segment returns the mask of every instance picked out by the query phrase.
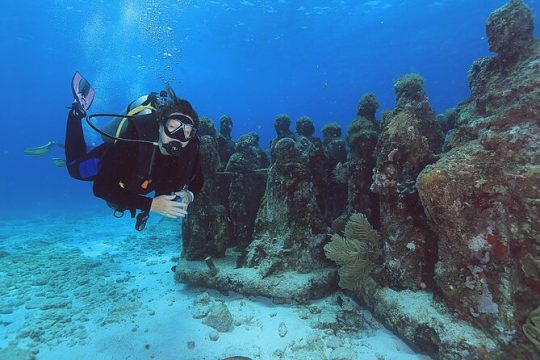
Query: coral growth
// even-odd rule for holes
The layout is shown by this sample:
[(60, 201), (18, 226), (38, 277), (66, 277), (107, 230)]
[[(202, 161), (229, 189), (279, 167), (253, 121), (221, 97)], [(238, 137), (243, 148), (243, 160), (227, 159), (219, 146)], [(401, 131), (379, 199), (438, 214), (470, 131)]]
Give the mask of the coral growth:
[(363, 96), (359, 102), (357, 109), (357, 115), (366, 119), (373, 121), (375, 121), (375, 114), (380, 105), (379, 101), (378, 101), (373, 93), (368, 93)]
[(436, 256), (436, 235), (430, 231), (415, 187), (415, 179), (425, 166), (435, 161), (441, 146), (441, 133), (426, 95), (422, 87), (423, 79), (416, 74), (408, 74), (397, 81), (394, 87), (396, 92), (396, 106), (387, 117), (388, 124), (383, 128), (375, 150), (376, 162), (371, 190), (380, 195), (381, 232), (385, 241), (385, 264), (387, 278), (391, 286), (401, 288), (424, 288), (430, 284)]
[[(262, 199), (249, 185), (261, 157), (256, 134), (240, 138), (227, 170), (235, 177), (231, 181), (228, 214), (235, 224), (235, 235), (246, 247), (237, 264), (246, 268), (218, 281), (222, 287), (249, 292), (249, 281), (237, 280), (256, 277), (257, 294), (266, 293), (283, 298), (283, 293), (294, 289), (279, 286), (289, 283), (281, 275), (292, 273), (306, 275), (329, 269), (316, 285), (297, 298), (308, 301), (322, 282), (326, 293), (334, 285), (335, 267), (331, 267), (324, 254), (338, 264), (341, 287), (354, 290), (377, 315), (414, 345), (437, 358), (453, 359), (470, 358), (537, 358), (540, 345), (540, 238), (539, 234), (540, 132), (540, 41), (533, 38), (531, 13), (521, 0), (513, 0), (491, 15), (486, 26), (490, 47), (497, 55), (476, 60), (467, 75), (472, 96), (437, 119), (424, 90), (424, 81), (419, 74), (407, 74), (395, 82), (396, 103), (393, 109), (383, 112), (379, 130), (375, 115), (379, 105), (373, 94), (366, 94), (357, 106), (357, 117), (347, 129), (347, 143), (337, 122), (322, 128), (323, 141), (313, 136), (314, 126), (309, 118), (303, 117), (296, 122), (296, 134), (289, 132), (290, 118), (284, 114), (275, 118), (276, 136), (271, 145), (273, 160)], [(209, 236), (214, 247), (219, 236), (206, 231), (216, 225), (209, 220), (212, 208), (199, 214), (202, 221), (191, 226), (196, 232)], [(337, 233), (323, 249), (329, 223)], [(244, 227), (253, 223), (256, 207), (258, 211), (254, 228)], [(207, 136), (203, 143), (211, 146), (213, 137)], [(421, 307), (414, 308), (409, 300), (417, 300)], [(446, 136), (444, 149), (441, 153), (443, 131)], [(456, 329), (454, 322), (468, 323)], [(208, 279), (216, 283), (221, 274)], [(373, 168), (372, 181), (366, 180)], [(370, 223), (381, 232), (381, 239)], [(304, 279), (296, 284), (311, 284)], [(185, 278), (195, 278), (187, 271)], [(205, 246), (200, 238), (195, 243)]]
[(278, 141), (284, 138), (288, 138), (295, 139), (294, 134), (290, 131), (289, 126), (290, 128), (291, 121), (290, 117), (286, 114), (280, 114), (276, 116), (274, 123), (274, 127), (276, 132), (276, 138), (272, 139), (270, 146), (270, 153), (272, 162), (274, 162), (276, 157), (274, 151), (276, 145)]
[[(530, 12), (522, 2), (513, 0), (490, 16), (487, 26), (490, 48), (498, 52), (497, 56), (476, 60), (469, 72), (470, 98), (460, 104), (457, 109), (457, 127), (450, 143), (452, 148), (435, 163), (425, 168), (417, 179), (418, 192), (431, 227), (438, 236), (438, 260), (435, 272), (435, 281), (441, 293), (440, 298), (459, 316), (487, 333), (497, 342), (506, 346), (508, 353), (517, 354), (519, 358), (533, 358), (538, 352), (519, 330), (523, 322), (537, 305), (540, 291), (539, 210), (538, 206), (540, 175), (536, 169), (540, 155), (540, 101), (540, 42), (531, 40)], [(533, 335), (539, 318), (533, 316), (523, 329)]]
[(224, 115), (220, 117), (220, 135), (221, 135), (225, 138), (230, 140), (231, 138), (232, 129), (233, 125), (233, 121), (231, 117), (226, 115)]
[(198, 134), (199, 136), (203, 136), (208, 135), (215, 139), (217, 136), (217, 132), (215, 128), (213, 120), (209, 118), (205, 117), (201, 118), (200, 123), (198, 129)]
[(202, 259), (209, 255), (214, 256), (223, 256), (230, 240), (230, 230), (225, 207), (218, 200), (218, 195), (214, 190), (217, 186), (217, 180), (215, 174), (219, 166), (220, 162), (215, 139), (209, 135), (201, 136), (201, 145), (200, 145), (202, 160), (206, 164), (203, 168), (205, 178), (205, 182), (203, 188), (197, 197), (197, 201), (193, 202), (190, 206), (190, 217), (182, 223), (183, 233), (183, 251), (182, 256), (189, 260), (198, 259)]
[(286, 269), (293, 269), (303, 273), (309, 272), (323, 267), (324, 259), (321, 242), (323, 238), (324, 228), (320, 213), (313, 190), (314, 186), (310, 172), (302, 160), (293, 140), (289, 138), (283, 138), (277, 143), (275, 149), (276, 160), (269, 173), (265, 193), (258, 211), (253, 235), (254, 239), (245, 251), (245, 265), (249, 267), (257, 267), (264, 276)]
[(374, 116), (379, 104), (374, 94), (370, 93), (363, 96), (358, 106), (358, 117), (350, 124), (347, 130), (347, 142), (350, 149), (348, 160), (345, 164), (336, 167), (334, 171), (334, 175), (339, 175), (336, 179), (347, 184), (347, 190), (348, 194), (347, 198), (346, 215), (358, 212), (364, 213), (372, 224), (376, 226), (379, 224), (378, 217), (379, 210), (378, 201), (378, 195), (370, 191), (371, 179), (372, 172), (375, 165), (374, 152), (378, 139), (379, 133), (379, 127)]
[(341, 126), (337, 123), (333, 122), (334, 123), (325, 124), (322, 129), (323, 138), (340, 138), (342, 134), (341, 130)]
[(297, 135), (299, 135), (309, 137), (313, 136), (315, 129), (312, 121), (309, 117), (305, 116), (299, 118), (296, 123), (296, 131)]
[(340, 125), (336, 123), (325, 124), (322, 130), (323, 136), (324, 167), (323, 190), (319, 199), (319, 204), (326, 223), (329, 224), (345, 210), (347, 198), (347, 187), (345, 183), (340, 183), (336, 181), (333, 174), (334, 170), (338, 164), (342, 164), (346, 162), (347, 158), (347, 148), (345, 140), (341, 138), (342, 131)]
[[(327, 182), (327, 160), (324, 153), (322, 141), (319, 137), (313, 136), (315, 129), (313, 122), (309, 117), (303, 116), (296, 121), (296, 131), (297, 135), (295, 148), (300, 152), (300, 156), (305, 164), (306, 164), (313, 178), (314, 186), (314, 191), (318, 194), (322, 194), (326, 192), (327, 188), (326, 180)], [(318, 204), (321, 209), (325, 207), (325, 201), (324, 197), (320, 196), (317, 199)]]
[(524, 4), (522, 0), (511, 0), (509, 3), (493, 12), (490, 16), (486, 25), (486, 29), (489, 45), (489, 50), (498, 53), (499, 57), (508, 60), (528, 51), (534, 41), (533, 33), (534, 27), (534, 21), (533, 16), (529, 8)]
[(540, 350), (540, 306), (533, 310), (530, 314), (524, 325), (523, 324), (522, 329), (527, 338)]
[(409, 101), (410, 100), (422, 100), (424, 96), (424, 80), (419, 74), (413, 73), (408, 74), (398, 79), (394, 84), (394, 88), (398, 102), (403, 98), (405, 98)]
[(380, 237), (378, 232), (372, 228), (365, 215), (358, 213), (354, 213), (350, 218), (345, 227), (344, 237), (338, 234), (334, 234), (330, 243), (324, 245), (324, 250), (327, 257), (337, 263), (339, 267), (339, 286), (346, 289), (355, 290), (361, 289), (363, 284), (375, 267), (377, 261), (381, 254), (379, 241)]
[(234, 152), (235, 145), (231, 137), (232, 129), (233, 125), (233, 121), (231, 117), (224, 115), (220, 117), (220, 132), (216, 139), (218, 147), (218, 150), (221, 162), (221, 166), (220, 170), (223, 170), (230, 158), (230, 157)]
[(244, 249), (251, 242), (256, 214), (264, 192), (266, 181), (264, 174), (260, 174), (255, 171), (258, 169), (264, 168), (269, 164), (266, 155), (259, 145), (259, 138), (257, 134), (253, 132), (241, 136), (238, 140), (235, 151), (230, 158), (225, 169), (228, 173), (233, 174), (228, 191), (229, 218), (232, 225), (233, 239), (232, 245), (238, 245)]
[(377, 122), (361, 117), (353, 121), (349, 126), (347, 130), (347, 141), (351, 150), (351, 156), (355, 158), (361, 158), (372, 164), (373, 162), (373, 152), (377, 142), (378, 136), (378, 127)]

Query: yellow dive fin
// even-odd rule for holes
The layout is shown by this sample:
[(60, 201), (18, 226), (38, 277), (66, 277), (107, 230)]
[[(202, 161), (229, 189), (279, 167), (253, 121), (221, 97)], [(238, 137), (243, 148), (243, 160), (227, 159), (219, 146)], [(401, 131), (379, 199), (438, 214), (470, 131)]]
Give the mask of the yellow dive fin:
[(32, 148), (28, 148), (24, 149), (24, 154), (30, 156), (40, 156), (48, 153), (51, 149), (55, 143), (54, 141), (49, 141), (48, 143), (42, 146)]
[(64, 159), (60, 158), (52, 158), (53, 162), (55, 166), (61, 168), (61, 167), (65, 167), (66, 163)]

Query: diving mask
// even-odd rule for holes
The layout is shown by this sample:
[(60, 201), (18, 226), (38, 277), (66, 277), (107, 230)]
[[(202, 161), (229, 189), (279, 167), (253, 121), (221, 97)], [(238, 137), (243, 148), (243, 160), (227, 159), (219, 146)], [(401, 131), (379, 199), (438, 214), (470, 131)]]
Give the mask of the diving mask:
[(164, 119), (163, 125), (165, 134), (169, 137), (176, 140), (183, 142), (187, 142), (188, 141), (196, 136), (197, 128), (195, 127), (193, 119), (189, 116), (185, 114), (181, 113), (174, 113)]

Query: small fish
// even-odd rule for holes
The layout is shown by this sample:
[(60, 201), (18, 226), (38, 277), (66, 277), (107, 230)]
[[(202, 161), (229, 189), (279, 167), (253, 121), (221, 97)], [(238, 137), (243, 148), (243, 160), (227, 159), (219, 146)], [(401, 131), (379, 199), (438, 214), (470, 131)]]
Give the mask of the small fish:
[(55, 166), (58, 167), (65, 167), (66, 165), (65, 159), (59, 158), (54, 157), (56, 158), (52, 158), (52, 160)]
[(233, 357), (228, 357), (222, 360), (252, 360), (251, 358), (243, 356), (231, 356)]
[(55, 144), (55, 142), (53, 141), (49, 141), (48, 143), (42, 146), (32, 148), (28, 148), (24, 149), (24, 154), (30, 156), (38, 156), (43, 155), (49, 152)]

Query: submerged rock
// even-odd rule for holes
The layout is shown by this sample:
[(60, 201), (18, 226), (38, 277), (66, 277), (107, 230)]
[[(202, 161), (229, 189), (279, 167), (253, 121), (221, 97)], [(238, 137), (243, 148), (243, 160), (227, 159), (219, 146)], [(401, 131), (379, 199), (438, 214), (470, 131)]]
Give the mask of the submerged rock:
[(386, 326), (415, 347), (419, 351), (427, 354), (436, 359), (497, 359), (497, 357), (487, 357), (488, 353), (496, 354), (498, 344), (485, 333), (464, 321), (457, 319), (443, 306), (435, 302), (432, 294), (424, 291), (412, 291), (408, 290), (396, 291), (389, 288), (379, 288), (374, 282), (370, 290), (368, 285), (365, 292), (360, 295), (364, 302), (374, 315), (378, 319)]
[[(537, 358), (536, 337), (540, 287), (539, 169), (540, 151), (540, 43), (533, 39), (530, 12), (521, 0), (513, 0), (490, 17), (487, 26), (490, 49), (498, 55), (480, 59), (474, 63), (469, 73), (471, 97), (437, 121), (424, 90), (422, 77), (413, 73), (395, 82), (396, 107), (382, 115), (380, 136), (374, 119), (377, 107), (375, 96), (366, 96), (358, 106), (358, 118), (349, 127), (347, 140), (352, 151), (349, 155), (338, 124), (330, 124), (323, 129), (324, 177), (320, 187), (310, 164), (316, 152), (312, 123), (305, 118), (298, 120), (296, 137), (288, 130), (291, 121), (285, 115), (276, 119), (277, 138), (272, 142), (271, 150), (274, 161), (257, 215), (252, 240), (237, 263), (238, 254), (230, 249), (226, 257), (215, 261), (218, 272), (212, 276), (204, 262), (189, 262), (179, 259), (177, 280), (196, 285), (271, 297), (277, 303), (294, 301), (306, 303), (333, 290), (336, 282), (335, 271), (328, 267), (320, 250), (325, 241), (326, 225), (345, 212), (347, 185), (350, 193), (347, 210), (359, 208), (375, 217), (377, 205), (367, 205), (367, 193), (363, 177), (370, 161), (376, 164), (371, 188), (381, 199), (380, 211), (386, 269), (376, 280), (368, 278), (363, 289), (355, 293), (384, 324), (422, 352), (438, 359)], [(345, 310), (335, 313), (319, 308), (311, 308), (300, 315), (304, 319), (313, 319), (313, 327), (325, 329), (327, 336), (347, 328), (355, 332), (364, 326), (364, 318)], [(291, 358), (326, 358), (328, 351), (321, 346), (321, 339), (310, 338), (276, 351), (276, 356)], [(233, 155), (228, 162), (240, 169), (251, 166), (247, 157)], [(354, 356), (332, 340), (336, 359)], [(442, 129), (446, 134), (445, 153), (441, 153)], [(235, 184), (238, 195), (243, 189), (244, 180)], [(378, 135), (374, 159), (369, 156)], [(427, 287), (434, 292), (418, 291)]]
[[(535, 80), (540, 67), (537, 50), (538, 42), (533, 36), (534, 22), (529, 8), (525, 6), (521, 0), (512, 0), (506, 5), (494, 12), (490, 17), (486, 26), (491, 50), (499, 54), (494, 57), (483, 57), (475, 61), (469, 71), (468, 80), (472, 97), (466, 102), (465, 107), (469, 108), (468, 103), (474, 104), (474, 109), (469, 109), (475, 112), (477, 116), (491, 116), (502, 107), (512, 106), (511, 99), (515, 99), (519, 95), (530, 98), (534, 98)], [(458, 110), (461, 114), (457, 122), (463, 126), (472, 116), (461, 106)]]
[(220, 130), (219, 134), (216, 139), (218, 148), (218, 152), (220, 157), (220, 161), (221, 165), (219, 170), (222, 171), (225, 167), (235, 150), (235, 144), (232, 140), (231, 134), (232, 134), (233, 121), (231, 117), (224, 115), (220, 119)]
[(326, 160), (321, 139), (317, 137), (313, 136), (315, 129), (312, 121), (309, 117), (305, 116), (298, 119), (296, 125), (296, 148), (299, 150), (301, 158), (307, 166), (312, 176), (314, 184), (314, 188), (319, 208), (322, 209), (325, 207), (326, 201), (325, 197), (320, 195), (327, 193), (326, 175), (327, 173), (326, 164)]
[(304, 117), (299, 118), (296, 123), (296, 131), (297, 135), (302, 136), (309, 137), (307, 138), (313, 137), (315, 130), (314, 124), (310, 118), (306, 116), (302, 116)]
[(255, 218), (263, 196), (266, 182), (266, 172), (255, 172), (268, 166), (268, 161), (266, 155), (259, 145), (259, 138), (257, 134), (253, 132), (240, 137), (236, 145), (235, 153), (231, 156), (225, 170), (230, 175), (230, 183), (228, 191), (229, 196), (228, 203), (230, 224), (232, 228), (233, 240), (231, 245), (238, 245), (243, 249), (252, 241)]
[(534, 18), (529, 8), (524, 4), (522, 0), (510, 0), (507, 4), (493, 12), (488, 19), (486, 25), (486, 29), (490, 51), (497, 53), (501, 59), (505, 61), (512, 60), (522, 54), (527, 53), (534, 42), (533, 29), (534, 31)]
[(330, 356), (330, 360), (344, 360), (357, 359), (358, 357), (358, 351), (354, 349), (350, 348), (343, 347), (339, 347), (332, 351)]
[(213, 137), (207, 135), (200, 138), (201, 143), (200, 145), (202, 160), (205, 165), (203, 168), (203, 172), (205, 179), (204, 185), (194, 202), (190, 204), (189, 215), (182, 223), (182, 235), (183, 247), (182, 256), (189, 260), (198, 259), (203, 259), (208, 256), (214, 256), (218, 257), (223, 256), (227, 247), (230, 242), (230, 230), (226, 208), (218, 202), (218, 194), (214, 191), (217, 186), (216, 172), (219, 167), (219, 157), (215, 140)]
[(394, 86), (397, 98), (396, 106), (390, 115), (388, 125), (383, 129), (375, 150), (376, 162), (371, 190), (380, 195), (380, 216), (382, 237), (385, 241), (384, 248), (385, 276), (391, 287), (417, 289), (432, 285), (433, 271), (436, 253), (436, 237), (428, 227), (424, 212), (420, 203), (415, 183), (416, 178), (426, 165), (436, 160), (435, 154), (441, 150), (442, 136), (427, 97), (423, 89), (423, 80), (418, 74), (408, 74), (398, 80)]
[(294, 134), (290, 131), (289, 126), (290, 128), (291, 121), (290, 117), (286, 114), (281, 114), (276, 116), (274, 123), (274, 127), (276, 132), (276, 138), (272, 139), (270, 145), (270, 149), (271, 161), (272, 163), (276, 160), (274, 152), (275, 147), (279, 140), (284, 138), (288, 138), (295, 139)]
[(265, 194), (256, 219), (254, 235), (254, 240), (246, 250), (245, 265), (249, 267), (257, 267), (264, 276), (287, 269), (292, 269), (302, 272), (308, 272), (321, 267), (325, 263), (322, 251), (322, 242), (317, 240), (325, 231), (314, 193), (312, 177), (295, 146), (296, 142), (288, 137), (278, 142), (274, 150), (276, 161), (270, 170)]
[(180, 258), (175, 275), (177, 281), (190, 284), (199, 287), (207, 287), (225, 291), (235, 291), (250, 296), (264, 296), (271, 299), (275, 303), (298, 303), (305, 304), (314, 299), (319, 299), (332, 293), (336, 289), (337, 273), (333, 268), (320, 268), (308, 273), (299, 273), (295, 271), (285, 271), (265, 276), (263, 272), (258, 268), (237, 267), (238, 254), (228, 250), (228, 256), (222, 259), (215, 259), (215, 265), (219, 271), (215, 276), (210, 275), (206, 264), (201, 261), (190, 261)]
[(229, 205), (229, 193), (231, 177), (223, 173), (230, 158), (235, 150), (235, 144), (231, 137), (233, 122), (231, 117), (224, 115), (220, 117), (220, 132), (216, 138), (217, 150), (219, 155), (220, 161), (217, 173), (216, 172), (215, 192), (218, 203), (224, 206), (227, 214), (230, 212)]
[(322, 130), (323, 136), (323, 149), (325, 157), (324, 176), (324, 185), (320, 194), (320, 198), (319, 202), (321, 211), (326, 224), (330, 224), (345, 211), (347, 199), (347, 183), (336, 176), (336, 170), (347, 161), (347, 148), (345, 140), (342, 137), (342, 130), (340, 125), (336, 123), (325, 124)]
[[(255, 174), (253, 167), (261, 153), (254, 148), (256, 134), (249, 135), (240, 139), (237, 145), (238, 155), (233, 154), (226, 169), (235, 176), (231, 183), (231, 218), (235, 216), (232, 209), (237, 209), (238, 218), (234, 219), (238, 227), (257, 214), (252, 242), (246, 228), (237, 227), (235, 231), (240, 235), (245, 234), (245, 241), (239, 244), (249, 245), (240, 254), (237, 247), (228, 249), (224, 258), (211, 261), (187, 261), (182, 258), (178, 259), (175, 275), (177, 281), (226, 291), (233, 290), (246, 295), (267, 296), (277, 303), (288, 303), (293, 302), (304, 303), (323, 297), (335, 289), (336, 279), (336, 270), (328, 265), (322, 251), (326, 229), (320, 216), (316, 201), (311, 174), (301, 157), (294, 140), (286, 138), (277, 143), (275, 148), (276, 160), (269, 173), (265, 192), (262, 203), (250, 189), (250, 183), (259, 175), (264, 182), (267, 174)], [(248, 204), (256, 205), (260, 211), (251, 213)], [(242, 154), (250, 154), (248, 158)]]
[(379, 101), (378, 101), (373, 93), (368, 93), (363, 95), (358, 104), (357, 109), (357, 113), (358, 117), (363, 118), (372, 122), (376, 122), (375, 114), (378, 109), (380, 105)]
[(201, 118), (197, 134), (201, 137), (206, 136), (211, 136), (215, 140), (217, 136), (217, 132), (215, 128), (213, 120), (209, 118), (205, 117)]
[(209, 335), (209, 339), (212, 341), (218, 341), (219, 339), (219, 332), (215, 331), (211, 331)]
[(285, 323), (283, 322), (281, 322), (278, 327), (278, 333), (281, 338), (285, 337), (287, 335), (288, 331), (288, 329)]
[(20, 349), (14, 345), (10, 345), (5, 348), (0, 349), (0, 359), (21, 360), (35, 360), (36, 358), (37, 351), (26, 350)]
[(345, 174), (340, 174), (338, 169), (334, 170), (334, 174), (336, 178), (344, 178), (347, 184), (348, 194), (347, 199), (346, 216), (356, 212), (364, 213), (372, 225), (379, 228), (379, 202), (378, 195), (370, 190), (372, 172), (375, 165), (374, 152), (378, 139), (379, 133), (379, 127), (375, 118), (375, 113), (378, 108), (379, 104), (374, 94), (369, 93), (363, 96), (359, 103), (358, 110), (359, 117), (354, 120), (349, 126), (347, 130), (347, 140), (350, 150), (349, 160), (342, 167)]
[[(215, 303), (210, 309), (208, 315), (204, 318), (203, 323), (211, 327), (220, 332), (229, 332), (234, 329), (233, 318), (227, 306), (223, 303)], [(212, 341), (217, 341), (217, 337), (216, 339)]]
[[(540, 304), (540, 233), (539, 222), (540, 145), (540, 42), (531, 40), (530, 11), (519, 1), (513, 1), (493, 13), (488, 22), (489, 47), (499, 52), (497, 57), (475, 61), (469, 75), (472, 96), (458, 108), (460, 132), (470, 134), (458, 142), (434, 164), (423, 170), (417, 181), (421, 201), (433, 229), (439, 236), (436, 282), (441, 291), (441, 299), (462, 318), (489, 333), (507, 353), (518, 358), (532, 358), (539, 356), (534, 347), (524, 336), (521, 327), (531, 311)], [(513, 61), (502, 61), (501, 56), (507, 56), (518, 52), (521, 56)]]

